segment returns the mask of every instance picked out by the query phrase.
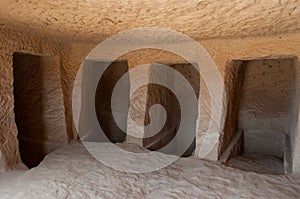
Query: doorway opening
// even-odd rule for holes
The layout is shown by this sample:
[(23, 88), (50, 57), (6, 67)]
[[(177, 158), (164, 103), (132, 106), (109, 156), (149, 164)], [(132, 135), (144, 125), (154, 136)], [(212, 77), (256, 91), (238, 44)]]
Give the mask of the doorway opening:
[(13, 54), (13, 70), (14, 80), (13, 84), (15, 121), (17, 126), (18, 132), (19, 149), (22, 161), (28, 168), (36, 167), (42, 161), (44, 157), (58, 147), (64, 142), (67, 143), (67, 136), (64, 130), (66, 129), (65, 124), (63, 98), (60, 75), (60, 58), (56, 56), (43, 56), (17, 52)]
[(292, 117), (294, 117), (296, 83), (296, 75), (295, 58), (277, 58), (250, 60), (240, 60), (232, 61), (227, 67), (226, 75), (227, 79), (225, 77), (227, 87), (228, 109), (224, 133), (222, 143), (220, 148), (223, 153), (220, 161), (225, 161), (227, 165), (245, 170), (250, 170), (262, 173), (277, 174), (283, 174), (291, 172), (292, 168), (292, 149), (291, 142), (295, 133), (290, 122)]
[[(156, 78), (161, 78), (165, 79), (166, 84), (169, 88), (161, 85), (152, 83), (148, 84), (147, 95), (146, 111), (145, 120), (145, 125), (149, 124), (151, 120), (150, 118), (149, 111), (150, 107), (156, 104), (160, 104), (165, 108), (167, 116), (166, 121), (162, 128), (159, 132), (154, 135), (152, 134), (151, 129), (145, 130), (150, 132), (145, 132), (146, 138), (143, 139), (143, 146), (148, 149), (156, 151), (164, 147), (170, 143), (175, 137), (181, 121), (181, 111), (179, 102), (172, 90), (176, 90), (180, 93), (180, 84), (176, 83), (177, 79), (174, 78), (173, 74), (163, 74), (151, 71), (151, 66), (150, 69), (149, 78), (155, 81)], [(199, 98), (200, 84), (200, 75), (198, 71), (192, 64), (188, 63), (179, 63), (177, 64), (163, 64), (172, 68), (180, 73), (186, 79), (193, 89), (197, 99)], [(190, 122), (187, 134), (192, 133), (194, 138), (188, 149), (180, 156), (185, 157), (192, 156), (195, 150), (196, 144), (196, 122), (198, 115), (198, 107), (194, 107), (191, 119)], [(176, 146), (167, 153), (176, 154), (172, 151), (174, 151), (183, 144), (184, 140), (176, 140)], [(158, 121), (151, 121), (155, 123), (160, 123), (162, 121), (158, 118), (153, 118)], [(147, 135), (151, 135), (153, 136), (146, 137)], [(157, 126), (162, 126), (159, 124), (157, 124)]]
[(122, 90), (123, 94), (118, 93), (119, 97), (123, 96), (122, 97), (124, 105), (118, 104), (119, 108), (114, 109), (114, 114), (119, 118), (118, 121), (122, 123), (121, 125), (126, 128), (127, 124), (127, 117), (129, 106), (129, 104), (125, 102), (128, 101), (129, 103), (129, 95), (130, 83), (128, 71), (128, 66), (127, 61), (113, 61), (103, 73), (101, 77), (96, 90), (95, 99), (95, 108), (98, 121), (106, 137), (113, 143), (123, 143), (126, 138), (126, 129), (120, 129), (114, 117), (112, 107), (112, 97), (113, 91), (117, 83), (124, 74), (122, 85), (124, 90)]

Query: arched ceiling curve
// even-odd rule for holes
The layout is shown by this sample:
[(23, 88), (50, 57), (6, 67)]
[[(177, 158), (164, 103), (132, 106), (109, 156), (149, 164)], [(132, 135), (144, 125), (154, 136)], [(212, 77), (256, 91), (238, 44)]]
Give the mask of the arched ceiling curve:
[(46, 33), (51, 35), (73, 40), (96, 42), (118, 32), (134, 28), (154, 26), (161, 27), (170, 28), (186, 34), (195, 39), (230, 38), (241, 38), (257, 36), (267, 36), (298, 32), (300, 31), (300, 0), (225, 0), (219, 1), (189, 0), (185, 1), (179, 0), (126, 0), (114, 1), (90, 0), (0, 0), (0, 26), (14, 26)]

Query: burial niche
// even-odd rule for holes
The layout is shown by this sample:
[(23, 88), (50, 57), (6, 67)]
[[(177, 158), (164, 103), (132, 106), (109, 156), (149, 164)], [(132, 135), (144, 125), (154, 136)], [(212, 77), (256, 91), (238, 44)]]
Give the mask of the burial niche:
[(116, 116), (121, 117), (122, 125), (126, 127), (127, 125), (127, 116), (129, 107), (126, 101), (129, 101), (129, 89), (130, 85), (128, 72), (128, 68), (127, 61), (116, 61), (112, 62), (104, 72), (99, 81), (98, 84), (95, 96), (95, 108), (98, 121), (103, 131), (109, 140), (113, 143), (121, 143), (125, 141), (126, 136), (126, 132), (119, 128), (119, 127), (115, 120), (112, 110), (112, 99), (111, 101), (113, 91), (117, 83), (124, 74), (128, 78), (124, 78), (127, 80), (123, 86), (125, 89), (125, 96), (123, 95), (121, 96), (125, 97), (124, 102), (124, 106), (122, 106), (120, 110), (119, 108)]
[(14, 103), (15, 121), (17, 126), (18, 132), (19, 149), (22, 161), (26, 165), (30, 168), (37, 166), (43, 159), (45, 155), (51, 152), (62, 144), (67, 142), (62, 87), (61, 87), (60, 64), (60, 58), (56, 56), (42, 56), (16, 52), (13, 55), (13, 69), (14, 81), (13, 85), (14, 97)]
[[(80, 105), (72, 106), (76, 108), (80, 107), (80, 115), (78, 123), (78, 133), (82, 141), (95, 142), (106, 142), (117, 143), (124, 142), (126, 138), (127, 120), (129, 105), (130, 81), (128, 72), (128, 65), (126, 60), (107, 61), (86, 59), (83, 64), (82, 71), (79, 72), (81, 77), (80, 89)], [(113, 104), (112, 96), (118, 84), (123, 88), (117, 92), (117, 96), (121, 102), (117, 104)]]
[[(200, 75), (196, 68), (192, 64), (188, 63), (179, 63), (177, 64), (163, 64), (174, 69), (162, 74), (162, 72), (157, 73), (157, 72), (150, 69), (149, 78), (155, 83), (157, 78), (163, 79), (168, 87), (153, 83), (148, 84), (147, 97), (146, 110), (145, 121), (145, 125), (148, 125), (150, 122), (149, 110), (152, 105), (158, 104), (162, 105), (165, 109), (167, 114), (166, 122), (163, 127), (159, 132), (152, 136), (147, 137), (152, 134), (151, 129), (146, 130), (145, 135), (147, 136), (143, 140), (143, 146), (148, 149), (157, 151), (167, 145), (175, 138), (178, 128), (180, 124), (182, 115), (179, 102), (173, 91), (177, 89), (180, 93), (180, 84), (177, 79), (174, 78), (172, 71), (176, 70), (186, 79), (193, 89), (196, 96), (199, 97), (200, 83)], [(188, 133), (192, 133), (194, 137), (194, 141), (190, 145), (190, 146), (181, 157), (187, 157), (192, 155), (195, 150), (196, 141), (195, 137), (196, 133), (196, 122), (198, 115), (198, 107), (194, 107), (192, 116), (189, 122)], [(176, 140), (176, 146), (172, 149), (166, 153), (174, 154), (174, 151), (176, 151), (176, 147), (180, 147), (185, 141), (183, 137), (182, 139)], [(157, 116), (153, 122), (158, 123), (162, 121), (158, 118), (161, 116)]]
[(233, 61), (228, 65), (226, 83), (227, 87), (228, 109), (221, 149), (224, 152), (220, 160), (228, 163), (226, 165), (246, 170), (251, 170), (262, 173), (281, 174), (292, 172), (292, 157), (293, 149), (292, 144), (295, 132), (292, 122), (294, 117), (298, 117), (298, 102), (296, 102), (296, 75), (295, 58), (285, 57), (281, 58), (275, 58), (251, 60), (241, 60)]

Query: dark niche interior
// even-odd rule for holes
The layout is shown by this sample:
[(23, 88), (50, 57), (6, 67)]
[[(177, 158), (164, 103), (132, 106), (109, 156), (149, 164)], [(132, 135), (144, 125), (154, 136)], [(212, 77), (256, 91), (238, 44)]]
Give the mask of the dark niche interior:
[(118, 116), (122, 116), (122, 122), (126, 127), (127, 119), (128, 105), (124, 102), (129, 101), (129, 94), (130, 82), (128, 73), (128, 66), (127, 61), (115, 61), (110, 64), (104, 72), (101, 77), (98, 83), (95, 96), (95, 108), (98, 121), (105, 135), (109, 140), (110, 142), (115, 143), (121, 143), (125, 141), (126, 137), (126, 132), (119, 128), (115, 121), (112, 111), (111, 102), (112, 94), (115, 87), (120, 78), (124, 75), (126, 75), (124, 79), (127, 81), (122, 84), (127, 94), (128, 95), (122, 96), (127, 98), (123, 99), (125, 108), (118, 110)]
[[(149, 109), (152, 105), (157, 104), (161, 104), (165, 109), (167, 113), (167, 117), (166, 122), (161, 131), (154, 135), (143, 139), (143, 144), (145, 148), (156, 151), (167, 145), (175, 136), (181, 121), (181, 114), (180, 105), (178, 100), (173, 92), (169, 89), (161, 85), (157, 84), (150, 83), (148, 84), (147, 97), (146, 110), (145, 121), (145, 125), (148, 125), (150, 122)], [(184, 77), (192, 87), (198, 100), (199, 95), (200, 83), (200, 75), (196, 68), (192, 64), (186, 63), (182, 63), (178, 64), (164, 64), (174, 69), (184, 76)], [(194, 137), (194, 140), (184, 154), (182, 154), (182, 157), (188, 157), (192, 155), (195, 150), (196, 144), (196, 140)], [(171, 86), (174, 89), (181, 89), (174, 87), (174, 81), (176, 81), (171, 74), (170, 74), (165, 77), (169, 81)], [(191, 128), (194, 133), (196, 133), (196, 123), (197, 117), (191, 118), (192, 128)], [(155, 78), (155, 73), (151, 73), (150, 69), (150, 78)], [(193, 111), (196, 111), (198, 114), (198, 107), (195, 107)], [(180, 141), (177, 142), (180, 144)]]
[(53, 56), (42, 56), (16, 52), (13, 54), (14, 98), (14, 105), (15, 119), (18, 130), (18, 135), (19, 147), (21, 158), (24, 164), (31, 168), (36, 166), (43, 160), (44, 156), (54, 150), (59, 144), (57, 143), (63, 142), (65, 136), (57, 133), (60, 129), (65, 128), (64, 119), (64, 112), (62, 100), (62, 90), (60, 82), (60, 76), (52, 74), (58, 74), (60, 61), (59, 57)]
[[(292, 155), (291, 142), (293, 138), (294, 131), (291, 122), (295, 114), (294, 110), (295, 104), (293, 100), (295, 96), (295, 62), (293, 58), (281, 58), (277, 59), (239, 60), (231, 62), (227, 75), (231, 82), (227, 82), (227, 85), (231, 85), (231, 91), (228, 92), (229, 100), (229, 109), (225, 132), (223, 139), (223, 147), (227, 145), (227, 155), (230, 154), (228, 150), (232, 150), (236, 154), (232, 154), (226, 165), (246, 170), (249, 168), (257, 172), (263, 171), (273, 174), (282, 174), (291, 172), (292, 168), (291, 155)], [(230, 125), (227, 121), (231, 121)]]

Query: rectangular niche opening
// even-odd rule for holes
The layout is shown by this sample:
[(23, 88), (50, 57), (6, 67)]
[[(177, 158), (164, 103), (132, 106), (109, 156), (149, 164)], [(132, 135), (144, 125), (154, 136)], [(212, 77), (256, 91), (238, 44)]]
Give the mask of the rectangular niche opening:
[[(181, 84), (178, 79), (174, 78), (174, 71), (179, 72), (187, 81), (192, 88), (197, 99), (199, 98), (200, 84), (200, 75), (196, 68), (190, 63), (178, 63), (174, 64), (163, 64), (175, 70), (167, 71), (154, 71), (150, 65), (149, 78), (150, 82), (158, 82), (162, 81), (168, 86), (166, 87), (152, 83), (148, 84), (145, 121), (145, 125), (147, 125), (151, 122), (157, 124), (151, 129), (145, 129), (145, 134), (146, 138), (143, 138), (143, 146), (150, 150), (158, 151), (169, 144), (174, 139), (180, 123), (181, 121), (181, 114), (180, 105), (176, 95), (175, 95), (174, 91), (182, 92)], [(179, 154), (183, 157), (188, 157), (193, 155), (196, 145), (196, 123), (198, 115), (198, 105), (190, 112), (188, 128), (186, 134), (191, 133), (193, 136), (193, 141), (191, 142), (186, 150)], [(167, 117), (166, 122), (158, 133), (155, 126), (162, 126), (160, 123), (162, 122), (161, 115), (156, 115), (152, 122), (150, 118), (149, 111), (151, 106), (158, 104), (163, 106), (167, 113)], [(176, 139), (173, 146), (161, 151), (168, 154), (176, 154), (181, 146), (187, 141), (184, 134), (183, 137), (177, 138)], [(186, 100), (188, 100), (189, 96), (186, 96)]]
[(57, 56), (47, 56), (35, 55), (24, 53), (15, 52), (13, 55), (13, 72), (14, 80), (13, 84), (15, 120), (18, 131), (19, 150), (22, 161), (28, 168), (36, 167), (42, 161), (44, 157), (62, 144), (62, 143), (67, 141), (65, 130), (66, 128), (65, 123), (63, 97), (61, 84), (60, 67), (60, 58)]
[(295, 117), (295, 106), (298, 106), (298, 102), (295, 102), (296, 83), (296, 75), (295, 58), (285, 57), (281, 58), (277, 58), (250, 60), (240, 60), (232, 61), (227, 67), (225, 82), (227, 87), (228, 109), (224, 132), (220, 148), (223, 152), (220, 159), (229, 166), (240, 169), (254, 171), (259, 173), (280, 174), (288, 173), (292, 171), (292, 144), (295, 132), (292, 127), (297, 124), (291, 124), (292, 118)]
[[(117, 83), (124, 74), (128, 73), (128, 66), (127, 61), (115, 61), (110, 64), (101, 77), (97, 87), (95, 98), (95, 108), (97, 117), (100, 125), (102, 129), (108, 138), (112, 143), (121, 143), (125, 141), (126, 137), (126, 129), (120, 129), (113, 116), (111, 104), (112, 93)], [(123, 126), (127, 127), (127, 113), (129, 108), (128, 104), (124, 103), (124, 107), (118, 110), (117, 117), (121, 118)], [(126, 82), (123, 82), (124, 93), (123, 97), (126, 97), (129, 102), (129, 92), (130, 84), (129, 77), (127, 74)]]
[[(117, 60), (112, 62), (103, 60), (96, 60), (86, 59), (83, 66), (81, 84), (81, 108), (78, 129), (78, 133), (82, 141), (95, 142), (101, 142), (122, 143), (126, 141), (127, 122), (129, 105), (130, 81), (128, 70), (129, 70), (127, 60)], [(113, 102), (112, 99), (113, 94), (117, 96), (118, 100), (118, 103)], [(116, 92), (117, 86), (121, 86), (121, 88)]]

